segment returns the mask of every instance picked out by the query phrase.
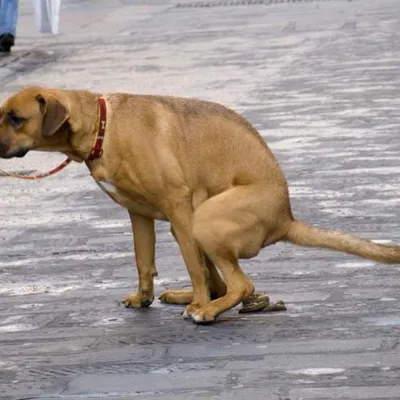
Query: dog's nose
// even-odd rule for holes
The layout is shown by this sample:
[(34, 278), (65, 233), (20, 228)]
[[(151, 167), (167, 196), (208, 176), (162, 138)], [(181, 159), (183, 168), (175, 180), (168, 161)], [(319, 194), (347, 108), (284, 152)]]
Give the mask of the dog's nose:
[(0, 158), (2, 158), (6, 157), (6, 156), (8, 152), (9, 148), (8, 144), (3, 141), (0, 141)]

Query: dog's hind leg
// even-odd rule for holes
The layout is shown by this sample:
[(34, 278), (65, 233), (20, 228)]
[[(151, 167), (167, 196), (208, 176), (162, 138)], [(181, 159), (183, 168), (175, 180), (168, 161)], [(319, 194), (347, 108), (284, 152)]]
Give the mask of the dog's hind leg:
[(276, 201), (274, 188), (269, 188), (258, 185), (242, 185), (229, 190), (204, 202), (196, 211), (194, 215), (193, 232), (196, 240), (202, 250), (220, 270), (227, 287), (225, 295), (203, 306), (190, 315), (196, 323), (212, 322), (221, 313), (233, 307), (254, 294), (254, 286), (239, 266), (238, 258), (250, 258), (256, 256), (262, 247), (280, 240), (286, 232), (286, 220), (290, 221), (290, 211), (283, 202)]

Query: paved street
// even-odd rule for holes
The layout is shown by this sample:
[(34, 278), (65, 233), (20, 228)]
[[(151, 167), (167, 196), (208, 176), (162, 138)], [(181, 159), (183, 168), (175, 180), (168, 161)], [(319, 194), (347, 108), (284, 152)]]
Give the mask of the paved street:
[[(244, 315), (232, 309), (211, 326), (197, 326), (181, 318), (181, 307), (161, 305), (158, 300), (147, 310), (127, 310), (118, 302), (137, 287), (128, 212), (114, 204), (95, 185), (84, 166), (73, 164), (56, 176), (37, 182), (24, 182), (0, 176), (0, 400), (45, 399), (183, 400), (202, 399), (235, 400), (297, 400), (400, 399), (400, 267), (382, 265), (329, 251), (302, 248), (280, 243), (264, 250), (259, 257), (242, 263), (258, 290), (267, 292), (273, 300), (284, 299), (288, 308), (287, 312)], [(295, 216), (319, 226), (344, 230), (384, 243), (400, 243), (400, 2), (396, 0), (313, 1), (191, 0), (63, 0), (60, 35), (56, 37), (37, 34), (30, 0), (22, 0), (16, 45), (11, 55), (0, 57), (0, 99), (26, 86), (36, 84), (69, 88), (182, 95), (221, 102), (243, 113), (260, 131), (276, 155), (288, 179)], [(157, 291), (190, 286), (185, 266), (166, 223), (157, 223)], [(50, 169), (64, 158), (59, 155), (29, 154), (24, 160), (0, 161), (0, 168), (9, 170)]]

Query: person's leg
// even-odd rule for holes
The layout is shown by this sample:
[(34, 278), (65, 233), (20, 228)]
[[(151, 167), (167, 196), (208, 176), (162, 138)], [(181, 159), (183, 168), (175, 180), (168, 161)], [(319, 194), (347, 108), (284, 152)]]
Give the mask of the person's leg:
[(5, 52), (9, 52), (11, 47), (14, 45), (14, 40), (16, 32), (16, 28), (18, 13), (18, 0), (0, 0), (0, 51)]

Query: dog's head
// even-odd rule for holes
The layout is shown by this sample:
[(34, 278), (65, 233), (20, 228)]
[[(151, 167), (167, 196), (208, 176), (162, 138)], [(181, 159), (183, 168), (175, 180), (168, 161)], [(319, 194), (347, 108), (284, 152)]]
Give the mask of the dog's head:
[(67, 107), (66, 102), (57, 92), (52, 90), (35, 87), (23, 90), (8, 98), (0, 107), (0, 158), (4, 158), (23, 157), (29, 151), (34, 149), (41, 150), (46, 150), (53, 149), (60, 146), (64, 135), (55, 135), (67, 122), (70, 116)]

